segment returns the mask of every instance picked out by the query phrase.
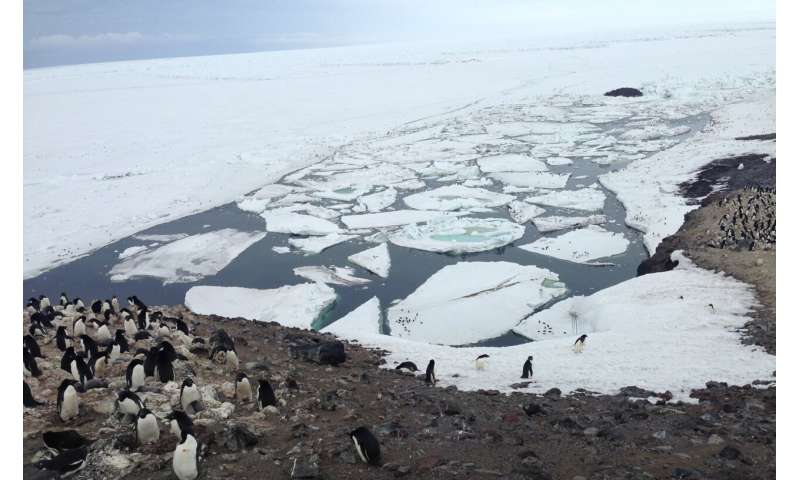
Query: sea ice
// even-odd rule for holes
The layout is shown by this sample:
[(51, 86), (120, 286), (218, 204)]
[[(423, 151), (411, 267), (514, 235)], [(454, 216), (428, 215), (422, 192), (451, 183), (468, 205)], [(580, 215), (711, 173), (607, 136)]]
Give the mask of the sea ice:
[(236, 287), (204, 286), (196, 286), (189, 289), (186, 294), (184, 303), (193, 312), (203, 315), (216, 315), (234, 318), (239, 317), (266, 322), (274, 321), (284, 326), (297, 328), (310, 329), (314, 322), (336, 301), (336, 293), (332, 288), (322, 283), (303, 283), (272, 289), (256, 289)]
[(288, 243), (294, 248), (301, 251), (306, 254), (317, 254), (330, 247), (348, 240), (350, 240), (358, 237), (358, 235), (352, 235), (336, 233), (332, 233), (324, 236), (310, 236), (306, 238), (289, 238)]
[(435, 252), (462, 253), (476, 252), (489, 250), (506, 245), (522, 237), (525, 231), (524, 227), (501, 218), (447, 218), (429, 222), (421, 225), (408, 225), (399, 230), (388, 235), (390, 241), (399, 246)]
[(360, 266), (377, 275), (384, 278), (388, 277), (391, 265), (391, 260), (387, 243), (385, 242), (379, 245), (357, 253), (348, 257), (348, 261)]
[(566, 289), (558, 281), (558, 275), (545, 269), (533, 266), (524, 266), (508, 262), (460, 262), (440, 269), (409, 296), (388, 310), (388, 322), (393, 336), (449, 345), (462, 345), (505, 334), (538, 306), (565, 293)]
[(339, 233), (340, 229), (336, 224), (324, 219), (321, 219), (313, 216), (289, 212), (267, 210), (261, 213), (266, 222), (266, 230), (270, 232), (284, 233), (304, 235), (327, 235), (333, 233)]
[(543, 237), (533, 242), (519, 247), (524, 250), (578, 263), (588, 263), (592, 260), (607, 257), (626, 252), (629, 242), (622, 233), (614, 233), (594, 225), (589, 226), (568, 232), (556, 237)]
[(380, 334), (381, 313), (380, 306), (380, 302), (377, 297), (373, 297), (361, 305), (341, 318), (321, 329), (320, 332), (327, 333), (332, 333), (338, 337), (351, 340), (355, 339), (364, 334)]
[(540, 217), (533, 220), (533, 222), (539, 232), (543, 233), (579, 227), (584, 227), (588, 225), (599, 225), (607, 222), (607, 217), (604, 215), (591, 215), (586, 217), (574, 217), (556, 216)]
[(346, 215), (341, 217), (341, 221), (346, 225), (348, 229), (383, 228), (425, 222), (444, 217), (463, 215), (468, 212), (448, 212), (434, 211), (412, 210), (396, 210), (394, 211), (356, 215)]
[(378, 212), (391, 205), (396, 201), (398, 191), (393, 188), (388, 188), (378, 192), (358, 198), (358, 203), (370, 212)]
[(149, 251), (129, 257), (114, 266), (109, 273), (111, 282), (119, 282), (141, 277), (154, 277), (163, 279), (164, 284), (195, 282), (207, 276), (216, 274), (254, 243), (265, 237), (265, 232), (244, 232), (232, 229), (222, 229), (182, 238)]
[(370, 282), (370, 280), (354, 276), (355, 272), (350, 267), (345, 267), (305, 266), (301, 266), (293, 269), (294, 274), (311, 281), (337, 285), (350, 286), (362, 285)]
[(542, 195), (533, 196), (525, 198), (525, 202), (548, 206), (588, 211), (600, 211), (603, 209), (606, 197), (601, 189), (594, 187), (575, 190), (569, 190), (555, 191)]
[(470, 187), (459, 185), (449, 185), (406, 196), (403, 200), (406, 205), (417, 210), (442, 210), (446, 211), (457, 210), (468, 210), (476, 208), (502, 206), (514, 200), (513, 196), (494, 192), (480, 188)]
[(551, 157), (546, 160), (546, 164), (553, 166), (559, 166), (570, 165), (574, 163), (571, 159), (562, 157)]
[(118, 258), (122, 260), (123, 259), (130, 257), (148, 249), (148, 246), (142, 245), (136, 246), (129, 247), (124, 250), (120, 253), (119, 252)]
[(477, 160), (478, 165), (482, 171), (486, 173), (503, 172), (538, 172), (547, 171), (547, 166), (540, 160), (526, 155), (514, 154), (508, 154), (482, 158)]
[(545, 209), (528, 203), (515, 200), (509, 203), (508, 206), (509, 213), (512, 219), (519, 224), (523, 224), (540, 215), (545, 212)]
[(188, 237), (189, 235), (185, 233), (178, 233), (176, 234), (138, 234), (133, 236), (133, 238), (143, 241), (159, 242), (163, 243), (170, 242)]
[(570, 175), (568, 174), (557, 174), (546, 172), (495, 172), (488, 175), (496, 180), (509, 185), (519, 187), (558, 189), (565, 187)]

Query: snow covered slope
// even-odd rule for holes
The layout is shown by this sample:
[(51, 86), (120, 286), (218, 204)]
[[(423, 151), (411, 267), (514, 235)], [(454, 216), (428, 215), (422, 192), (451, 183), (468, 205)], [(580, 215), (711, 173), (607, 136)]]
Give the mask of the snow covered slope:
[[(629, 116), (629, 99), (611, 99), (604, 105), (585, 104), (580, 96), (595, 95), (619, 86), (641, 86), (660, 113), (678, 118), (734, 101), (760, 85), (774, 83), (774, 28), (735, 28), (668, 32), (643, 38), (524, 40), (453, 45), (383, 45), (124, 62), (27, 70), (24, 74), (24, 276), (28, 278), (145, 228), (234, 200), (293, 171), (334, 155), (341, 145), (365, 135), (433, 116), (500, 104), (525, 104), (524, 111), (547, 120), (566, 121), (564, 130), (514, 123), (513, 113), (505, 123), (474, 131), (470, 124), (459, 128), (465, 133), (487, 136), (487, 148), (496, 153), (512, 153), (516, 134), (537, 142), (531, 157), (562, 156), (563, 144), (596, 129), (590, 122), (612, 121)], [(475, 157), (471, 145), (449, 142), (447, 161), (429, 163), (432, 148), (443, 148), (425, 141), (431, 132), (414, 133), (417, 143), (389, 161), (398, 164), (418, 162), (420, 176), (450, 167), (453, 178), (476, 181), (477, 167), (457, 164)], [(613, 138), (599, 137), (577, 152), (609, 164), (627, 156), (602, 150)], [(643, 203), (624, 191), (640, 172), (604, 182), (631, 206)], [(530, 173), (524, 178), (501, 172), (492, 175), (512, 188), (538, 186), (543, 179)], [(631, 142), (676, 132), (644, 126)], [(352, 181), (355, 171), (340, 177), (334, 173), (327, 181), (315, 179), (317, 188)], [(558, 106), (584, 105), (580, 115), (564, 115)], [(375, 169), (364, 169), (361, 177), (375, 175)], [(667, 146), (671, 139), (652, 142)]]

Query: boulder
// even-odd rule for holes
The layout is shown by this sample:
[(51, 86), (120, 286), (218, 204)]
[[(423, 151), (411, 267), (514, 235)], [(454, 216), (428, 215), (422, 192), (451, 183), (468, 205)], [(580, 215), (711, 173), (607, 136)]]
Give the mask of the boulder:
[(294, 347), (291, 350), (292, 357), (296, 359), (302, 359), (324, 365), (337, 365), (346, 361), (346, 355), (344, 345), (341, 341), (331, 341), (322, 343), (315, 345), (309, 345)]
[(635, 88), (629, 87), (621, 87), (604, 93), (604, 96), (617, 97), (639, 97), (643, 95), (641, 91)]

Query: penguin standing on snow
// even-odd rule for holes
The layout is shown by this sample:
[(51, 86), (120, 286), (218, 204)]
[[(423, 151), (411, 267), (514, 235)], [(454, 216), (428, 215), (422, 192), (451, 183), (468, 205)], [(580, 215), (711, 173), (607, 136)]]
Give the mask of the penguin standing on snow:
[(235, 395), (238, 400), (243, 403), (249, 403), (252, 399), (252, 392), (250, 383), (248, 378), (245, 373), (242, 372), (237, 375), (235, 382)]
[(378, 465), (380, 458), (380, 446), (378, 441), (372, 433), (367, 428), (362, 426), (350, 432), (350, 436), (354, 443), (357, 452), (360, 458), (366, 463), (373, 465)]
[(145, 384), (145, 374), (143, 361), (141, 359), (135, 358), (129, 364), (126, 370), (126, 380), (127, 386), (130, 391), (135, 392)]
[(585, 341), (588, 336), (584, 334), (577, 339), (573, 345), (573, 351), (576, 353), (582, 353), (584, 347)]
[(155, 415), (150, 410), (145, 407), (145, 408), (140, 409), (136, 424), (136, 430), (137, 438), (140, 444), (146, 444), (158, 441), (160, 434), (160, 430), (158, 421)]
[(262, 410), (269, 406), (277, 407), (277, 400), (274, 393), (272, 388), (268, 381), (264, 379), (260, 379), (256, 394), (257, 400), (257, 404), (258, 410)]
[(41, 460), (35, 463), (37, 469), (55, 472), (59, 475), (59, 478), (66, 478), (79, 471), (85, 467), (88, 451), (86, 447), (78, 448), (67, 450), (51, 459)]
[(395, 367), (396, 370), (404, 370), (412, 372), (417, 372), (418, 370), (417, 366), (412, 362), (408, 361), (404, 361)]
[(29, 408), (34, 408), (44, 404), (42, 402), (38, 402), (33, 396), (30, 386), (23, 380), (24, 387), (23, 394), (23, 403), (24, 407)]
[(77, 391), (74, 385), (78, 383), (74, 380), (64, 379), (58, 388), (57, 399), (57, 412), (62, 421), (67, 421), (78, 416), (79, 412), (79, 401)]
[(475, 360), (475, 366), (477, 370), (483, 370), (485, 369), (488, 362), (489, 355), (487, 354), (480, 354)]
[(170, 430), (176, 437), (180, 441), (184, 432), (193, 432), (193, 425), (191, 419), (185, 412), (178, 410), (174, 410), (166, 417), (170, 422)]
[(179, 480), (194, 480), (198, 478), (199, 474), (198, 462), (199, 458), (199, 452), (198, 443), (191, 431), (182, 431), (180, 441), (177, 445), (174, 452), (172, 464), (174, 473)]
[(525, 362), (523, 366), (523, 372), (521, 378), (526, 379), (532, 378), (532, 365), (533, 357), (529, 356)]
[(426, 369), (426, 380), (425, 378), (426, 383), (435, 386), (436, 382), (435, 369), (435, 363), (433, 359), (431, 359)]
[(202, 407), (200, 403), (201, 397), (199, 390), (191, 378), (186, 378), (182, 384), (180, 392), (180, 402), (183, 409), (188, 415), (192, 415), (202, 410)]

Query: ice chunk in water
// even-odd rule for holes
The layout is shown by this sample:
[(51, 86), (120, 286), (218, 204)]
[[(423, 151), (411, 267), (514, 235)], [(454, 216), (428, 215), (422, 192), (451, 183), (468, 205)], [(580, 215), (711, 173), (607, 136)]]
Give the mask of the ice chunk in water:
[(322, 236), (313, 236), (306, 238), (291, 238), (287, 241), (291, 246), (307, 254), (317, 254), (330, 247), (348, 240), (350, 240), (358, 237), (358, 235), (349, 235), (334, 233)]
[(360, 266), (371, 272), (384, 278), (388, 277), (391, 265), (391, 261), (388, 249), (388, 245), (385, 242), (377, 246), (352, 255), (348, 257), (348, 261)]
[(574, 217), (554, 216), (535, 218), (533, 222), (537, 229), (542, 233), (587, 226), (588, 225), (599, 225), (607, 222), (606, 215), (591, 215), (586, 217)]
[(496, 218), (450, 218), (433, 221), (420, 225), (409, 225), (388, 235), (390, 241), (396, 245), (423, 250), (435, 252), (466, 253), (490, 250), (506, 245), (522, 237), (525, 231), (524, 227), (504, 219)]
[(350, 286), (362, 285), (370, 282), (370, 280), (354, 276), (355, 272), (350, 267), (344, 267), (306, 266), (293, 268), (293, 272), (297, 275), (311, 281), (337, 285)]
[(266, 220), (266, 229), (271, 232), (297, 234), (304, 235), (327, 235), (333, 233), (339, 233), (340, 229), (336, 224), (330, 221), (312, 216), (290, 212), (267, 210), (260, 215)]
[(533, 266), (524, 266), (508, 262), (460, 262), (440, 269), (409, 296), (388, 310), (387, 316), (392, 336), (448, 345), (462, 345), (505, 334), (538, 306), (566, 292), (564, 286), (544, 287), (544, 281), (558, 282), (558, 275), (545, 269)]
[(363, 196), (358, 199), (358, 204), (370, 212), (378, 212), (391, 205), (396, 201), (398, 191), (393, 188), (388, 188), (379, 192)]
[(467, 212), (457, 212), (453, 213), (449, 212), (415, 210), (397, 210), (395, 211), (363, 214), (359, 215), (346, 215), (341, 217), (341, 221), (351, 230), (355, 229), (376, 228), (383, 228), (425, 222), (440, 218), (467, 214)]
[(547, 166), (540, 160), (526, 155), (516, 154), (506, 154), (489, 157), (481, 158), (477, 160), (480, 170), (486, 173), (501, 172), (542, 172), (547, 171)]
[(518, 223), (523, 224), (538, 216), (545, 212), (543, 208), (516, 200), (509, 203), (508, 206), (509, 214), (514, 221)]
[(570, 174), (557, 174), (545, 172), (498, 172), (496, 173), (490, 173), (489, 176), (503, 183), (517, 187), (557, 189), (564, 188), (569, 178)]
[(359, 335), (370, 334), (380, 334), (380, 326), (381, 318), (380, 301), (376, 296), (372, 298), (333, 323), (321, 329), (320, 332), (332, 333), (338, 337), (348, 339), (358, 339)]
[(543, 195), (533, 196), (525, 198), (526, 202), (555, 207), (589, 211), (600, 211), (603, 209), (606, 197), (603, 191), (593, 185), (592, 187), (575, 190), (568, 190), (551, 192)]
[(434, 189), (406, 196), (403, 200), (409, 207), (420, 210), (465, 210), (486, 207), (495, 207), (507, 204), (515, 198), (511, 195), (502, 194), (479, 188), (468, 187), (460, 185), (448, 185)]
[(629, 242), (622, 233), (614, 233), (594, 225), (590, 225), (585, 228), (570, 231), (557, 237), (543, 237), (529, 244), (520, 246), (521, 249), (577, 263), (588, 263), (593, 260), (623, 253), (627, 250)]

